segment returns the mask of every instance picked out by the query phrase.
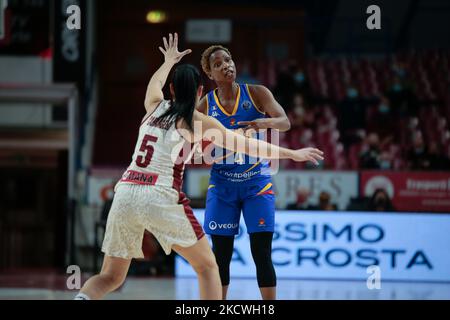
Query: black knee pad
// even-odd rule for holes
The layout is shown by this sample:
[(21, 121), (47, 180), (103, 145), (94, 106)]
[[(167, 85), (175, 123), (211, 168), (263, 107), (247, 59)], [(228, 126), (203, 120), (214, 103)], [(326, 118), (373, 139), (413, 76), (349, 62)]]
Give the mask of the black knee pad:
[(219, 270), (222, 286), (228, 286), (230, 281), (229, 269), (232, 256), (233, 252), (234, 240), (234, 236), (227, 236), (211, 235), (213, 246), (213, 250)]
[(250, 234), (250, 238), (251, 250), (254, 261), (256, 266), (257, 272), (257, 278), (259, 287), (276, 287), (276, 275), (275, 270), (273, 266), (271, 255), (272, 251), (272, 246), (273, 232), (260, 232)]

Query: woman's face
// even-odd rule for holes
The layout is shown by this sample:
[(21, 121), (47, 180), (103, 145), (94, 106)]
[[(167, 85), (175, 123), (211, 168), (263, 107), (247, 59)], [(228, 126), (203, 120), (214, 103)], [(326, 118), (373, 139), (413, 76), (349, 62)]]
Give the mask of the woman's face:
[(376, 195), (374, 200), (375, 204), (380, 206), (384, 206), (388, 203), (389, 199), (387, 195), (384, 191), (379, 191)]
[(218, 50), (211, 54), (209, 61), (210, 65), (210, 74), (207, 76), (212, 80), (216, 82), (234, 82), (236, 78), (236, 68), (234, 62), (226, 51), (222, 50)]
[(379, 192), (376, 197), (376, 199), (385, 199), (387, 198), (385, 193), (383, 192)]

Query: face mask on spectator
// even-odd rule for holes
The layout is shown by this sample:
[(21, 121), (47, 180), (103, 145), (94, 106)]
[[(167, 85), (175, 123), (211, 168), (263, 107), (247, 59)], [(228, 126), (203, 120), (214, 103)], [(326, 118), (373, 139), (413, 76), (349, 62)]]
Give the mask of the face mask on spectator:
[(349, 88), (347, 91), (347, 96), (350, 98), (354, 98), (358, 97), (358, 91), (354, 88)]
[(304, 74), (302, 73), (304, 72), (297, 72), (294, 77), (295, 82), (298, 84), (300, 84), (304, 82), (305, 78)]
[(382, 160), (380, 163), (380, 169), (389, 169), (391, 168), (391, 164), (390, 161), (386, 160)]
[(392, 89), (393, 91), (398, 92), (402, 90), (402, 85), (399, 83), (395, 83), (392, 87)]
[(389, 112), (390, 111), (390, 107), (388, 105), (384, 104), (380, 104), (379, 107), (379, 112), (384, 114)]

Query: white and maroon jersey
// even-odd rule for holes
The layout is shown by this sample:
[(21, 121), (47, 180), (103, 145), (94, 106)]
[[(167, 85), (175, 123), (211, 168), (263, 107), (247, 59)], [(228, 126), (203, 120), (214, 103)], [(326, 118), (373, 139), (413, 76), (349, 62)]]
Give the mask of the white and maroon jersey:
[(147, 115), (142, 122), (139, 130), (139, 134), (131, 163), (120, 180), (117, 185), (124, 183), (129, 183), (145, 185), (155, 185), (164, 187), (173, 188), (180, 192), (182, 184), (182, 179), (184, 171), (184, 164), (192, 155), (192, 145), (183, 138), (176, 128), (175, 122), (169, 123), (165, 120), (155, 124), (155, 120), (166, 112), (170, 107), (170, 101), (163, 100), (151, 115)]

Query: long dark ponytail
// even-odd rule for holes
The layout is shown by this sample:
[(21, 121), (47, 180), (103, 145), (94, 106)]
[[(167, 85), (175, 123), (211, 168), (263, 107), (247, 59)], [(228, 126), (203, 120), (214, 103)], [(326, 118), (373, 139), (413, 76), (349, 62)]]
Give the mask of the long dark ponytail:
[(200, 73), (194, 65), (186, 64), (177, 66), (174, 72), (172, 81), (175, 97), (171, 102), (171, 107), (155, 121), (160, 122), (162, 121), (171, 123), (176, 122), (180, 119), (184, 119), (190, 130), (193, 130), (192, 122), (194, 110), (196, 105), (197, 91), (201, 83), (201, 78)]

